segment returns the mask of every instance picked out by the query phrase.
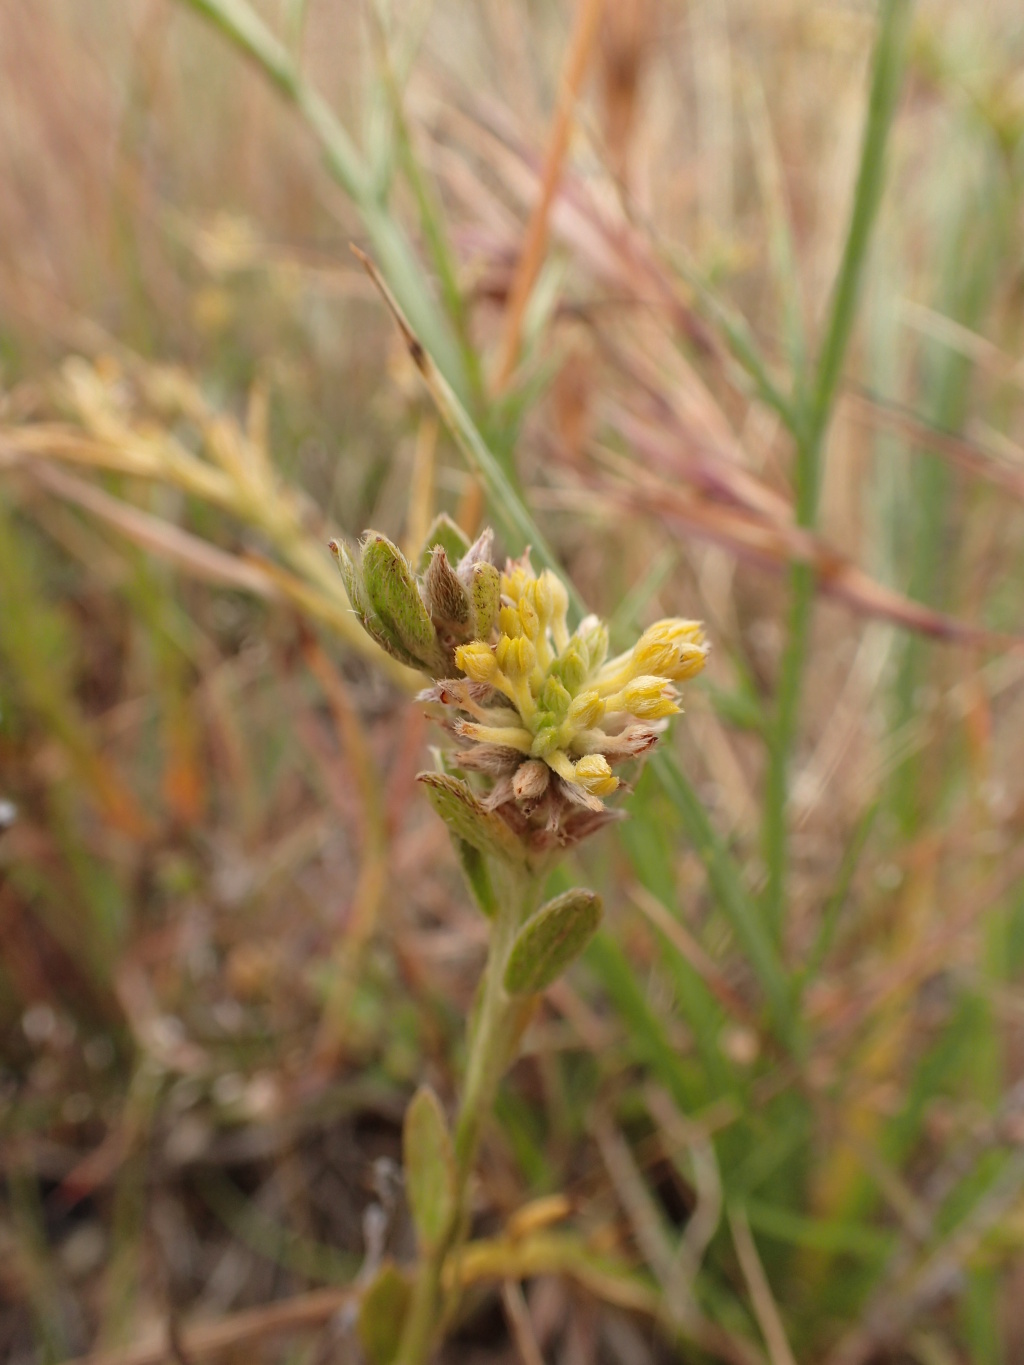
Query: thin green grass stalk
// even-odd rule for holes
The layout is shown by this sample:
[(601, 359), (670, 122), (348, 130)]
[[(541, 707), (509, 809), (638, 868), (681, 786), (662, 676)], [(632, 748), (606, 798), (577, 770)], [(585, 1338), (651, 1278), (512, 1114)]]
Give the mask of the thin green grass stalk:
[[(971, 330), (981, 329), (1000, 276), (998, 266), (1018, 240), (1012, 225), (1019, 221), (1020, 188), (1007, 183), (1001, 163), (990, 155), (991, 167), (971, 193), (957, 176), (962, 202), (943, 246), (944, 265), (936, 309)], [(936, 454), (917, 451), (911, 471), (911, 505), (905, 510), (911, 526), (913, 559), (909, 567), (909, 595), (938, 607), (946, 606), (955, 577), (945, 551), (944, 537), (955, 484), (948, 463)], [(975, 367), (971, 359), (935, 341), (925, 351), (924, 403), (929, 423), (941, 432), (960, 431), (968, 414)], [(923, 642), (911, 636), (903, 643), (895, 688), (894, 730), (908, 724), (917, 713), (917, 693), (924, 680), (928, 650)], [(892, 804), (903, 830), (909, 834), (916, 828), (920, 815), (921, 788), (927, 765), (924, 753), (910, 755), (895, 772), (892, 783)]]
[(12, 1250), (16, 1250), (16, 1263), (20, 1271), (21, 1286), (33, 1318), (36, 1348), (40, 1365), (49, 1365), (67, 1358), (68, 1344), (61, 1306), (60, 1290), (48, 1244), (43, 1207), (36, 1173), (23, 1165), (12, 1163), (5, 1180)]
[[(797, 383), (807, 370), (807, 347), (802, 305), (800, 278), (796, 263), (796, 254), (783, 184), (778, 151), (762, 86), (754, 69), (746, 73), (744, 88), (747, 95), (748, 115), (755, 147), (755, 165), (768, 220), (769, 248), (783, 315), (783, 332), (789, 363)], [(798, 406), (800, 401), (798, 393), (793, 402)]]
[[(471, 469), (481, 478), (490, 499), (494, 520), (500, 529), (509, 551), (520, 554), (529, 544), (535, 558), (561, 576), (557, 556), (461, 401), (432, 355), (405, 316), (399, 302), (374, 262), (357, 249), (353, 248), (382, 294), (401, 332), (411, 355), (421, 374), (441, 417)], [(579, 619), (587, 614), (586, 604), (570, 579), (566, 584), (572, 610)]]
[(455, 257), (433, 193), (416, 155), (404, 109), (397, 74), (387, 49), (385, 34), (379, 33), (382, 78), (390, 105), (401, 165), (415, 199), (425, 242), (438, 278), (442, 297), (456, 334), (468, 383), (468, 397), (474, 411), (483, 411), (486, 399), (486, 388), (479, 356), (470, 334), (468, 316), (459, 282)]
[(772, 374), (746, 319), (723, 302), (707, 284), (694, 266), (677, 252), (667, 252), (665, 257), (673, 268), (693, 291), (700, 307), (721, 333), (732, 357), (752, 382), (755, 392), (762, 403), (777, 414), (789, 431), (796, 432), (797, 412), (793, 402)]
[(297, 111), (322, 147), (328, 168), (359, 210), (367, 235), (383, 271), (418, 332), (457, 391), (464, 396), (470, 391), (460, 349), (428, 290), (421, 269), (403, 231), (379, 196), (374, 180), (341, 122), (322, 96), (306, 82), (296, 60), (246, 0), (180, 0), (216, 25), (244, 54), (256, 63)]
[[(799, 527), (815, 527), (822, 477), (824, 444), (854, 323), (871, 235), (882, 195), (886, 149), (901, 86), (912, 0), (885, 0), (873, 60), (870, 97), (855, 192), (843, 254), (831, 302), (825, 333), (814, 376), (799, 410), (796, 431), (795, 508)], [(775, 724), (770, 739), (764, 827), (764, 847), (768, 875), (764, 904), (770, 931), (777, 942), (782, 940), (788, 859), (788, 783), (817, 577), (811, 564), (799, 563), (790, 572), (791, 604), (786, 649), (783, 656), (777, 695)]]
[(671, 752), (660, 748), (652, 757), (650, 765), (681, 816), (687, 833), (704, 865), (718, 905), (729, 921), (737, 940), (747, 957), (769, 1002), (775, 1033), (786, 1046), (797, 1050), (801, 1047), (798, 1022), (794, 1010), (792, 990), (783, 964), (754, 902), (744, 886), (737, 865), (714, 828), (705, 808)]
[(832, 890), (823, 906), (818, 927), (808, 959), (800, 974), (801, 989), (815, 979), (831, 948), (863, 853), (874, 827), (881, 808), (881, 801), (875, 800), (860, 818), (846, 847)]

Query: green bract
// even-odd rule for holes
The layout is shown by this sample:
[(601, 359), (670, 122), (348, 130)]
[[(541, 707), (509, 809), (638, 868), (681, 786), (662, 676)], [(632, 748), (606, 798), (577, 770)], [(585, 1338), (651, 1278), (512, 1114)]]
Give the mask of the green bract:
[(487, 530), (471, 545), (456, 524), (443, 513), (432, 525), (415, 570), (398, 547), (380, 532), (368, 530), (357, 548), (330, 542), (353, 609), (365, 630), (394, 658), (434, 679), (455, 674), (454, 650), (473, 639), (489, 638), (495, 629), (500, 603), (500, 574), (490, 559), (494, 533)]

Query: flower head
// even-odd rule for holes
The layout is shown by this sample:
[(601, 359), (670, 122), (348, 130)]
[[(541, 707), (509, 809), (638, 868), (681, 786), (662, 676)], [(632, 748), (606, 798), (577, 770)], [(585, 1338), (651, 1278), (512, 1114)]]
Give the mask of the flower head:
[(574, 842), (616, 815), (603, 803), (621, 784), (612, 767), (647, 754), (679, 707), (677, 685), (701, 671), (708, 651), (701, 623), (673, 618), (649, 626), (632, 649), (609, 660), (607, 626), (591, 615), (569, 632), (567, 588), (550, 569), (534, 573), (528, 552), (499, 573), (491, 561), (492, 532), (486, 531), (472, 547), (446, 519), (435, 524), (436, 543), (427, 542), (417, 574), (389, 540), (371, 531), (364, 539), (360, 562), (343, 548), (337, 551), (353, 606), (366, 628), (391, 653), (440, 680), (420, 696), (440, 706), (438, 717), (462, 746), (453, 761), (462, 771), (481, 773), (489, 785), (481, 804), (502, 816), (529, 849), (539, 850), (556, 843)]
[(668, 717), (679, 710), (677, 683), (695, 675), (703, 666), (708, 651), (700, 622), (666, 619), (650, 627), (630, 651), (608, 660), (608, 630), (595, 616), (586, 617), (572, 634), (567, 625), (568, 599), (565, 587), (550, 569), (534, 574), (528, 554), (507, 564), (500, 583), (501, 594), (495, 635), (491, 640), (477, 639), (455, 647), (454, 660), (464, 678), (442, 682), (423, 696), (457, 712), (449, 727), (467, 747), (457, 756), (459, 767), (488, 773), (495, 780), (486, 800), (535, 843), (546, 834), (562, 842), (578, 837), (572, 823), (588, 813), (586, 832), (611, 815), (603, 802), (620, 784), (612, 766), (643, 755), (655, 745)]

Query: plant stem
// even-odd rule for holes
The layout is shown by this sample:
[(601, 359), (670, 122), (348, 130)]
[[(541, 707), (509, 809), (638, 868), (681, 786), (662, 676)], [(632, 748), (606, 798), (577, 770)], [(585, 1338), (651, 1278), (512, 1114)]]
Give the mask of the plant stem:
[[(900, 90), (911, 7), (910, 0), (885, 0), (874, 54), (871, 89), (857, 181), (843, 255), (832, 298), (825, 333), (812, 382), (799, 410), (796, 434), (796, 524), (810, 529), (816, 522), (822, 476), (823, 450), (855, 317), (867, 252), (882, 193), (886, 147)], [(791, 605), (787, 643), (781, 666), (774, 731), (770, 741), (764, 839), (768, 878), (764, 904), (769, 928), (778, 942), (782, 938), (788, 849), (787, 824), (789, 765), (799, 713), (799, 702), (816, 582), (813, 566), (798, 562), (791, 567)]]
[(539, 877), (520, 875), (495, 867), (495, 885), (499, 895), (499, 907), (493, 923), (481, 995), (473, 1018), (465, 1079), (454, 1134), (456, 1194), (453, 1212), (446, 1234), (422, 1253), (401, 1343), (394, 1365), (425, 1365), (434, 1346), (445, 1310), (442, 1291), (442, 1274), (446, 1260), (457, 1252), (465, 1235), (468, 1218), (468, 1191), (484, 1120), (491, 1109), (499, 1082), (508, 1064), (523, 1001), (506, 993), (503, 982), (511, 948), (521, 925), (537, 907), (542, 888)]

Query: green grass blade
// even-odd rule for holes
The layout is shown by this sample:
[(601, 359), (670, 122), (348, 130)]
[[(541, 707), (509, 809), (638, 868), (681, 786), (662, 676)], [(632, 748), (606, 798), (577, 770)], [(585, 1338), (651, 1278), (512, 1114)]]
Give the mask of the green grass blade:
[[(801, 527), (813, 527), (817, 517), (824, 443), (855, 318), (871, 234), (882, 195), (886, 146), (896, 109), (905, 59), (911, 0), (885, 0), (874, 54), (868, 111), (854, 198), (842, 257), (815, 372), (799, 415), (796, 449), (795, 498), (797, 521)], [(768, 875), (764, 906), (774, 935), (781, 938), (788, 853), (787, 815), (790, 756), (794, 741), (816, 580), (812, 566), (796, 563), (790, 572), (791, 602), (787, 643), (781, 668), (776, 705), (776, 725), (769, 752), (769, 770), (765, 803), (764, 844)]]
[(785, 970), (756, 904), (743, 885), (736, 865), (713, 826), (706, 811), (672, 753), (666, 749), (658, 749), (651, 760), (653, 770), (681, 816), (686, 832), (703, 862), (718, 905), (728, 919), (739, 944), (744, 951), (767, 997), (778, 1036), (789, 1046), (796, 1046), (798, 1041), (790, 988)]

